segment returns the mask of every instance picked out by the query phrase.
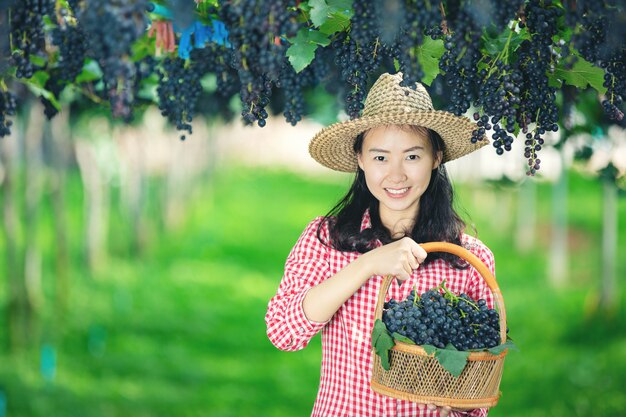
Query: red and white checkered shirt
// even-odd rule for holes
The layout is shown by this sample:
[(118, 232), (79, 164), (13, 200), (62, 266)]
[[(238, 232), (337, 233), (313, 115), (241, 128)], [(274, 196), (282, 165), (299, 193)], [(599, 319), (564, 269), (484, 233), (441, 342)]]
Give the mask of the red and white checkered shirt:
[[(374, 315), (377, 299), (383, 276), (373, 276), (343, 304), (328, 322), (320, 323), (309, 321), (303, 311), (302, 303), (308, 290), (337, 273), (358, 257), (360, 253), (338, 251), (321, 243), (317, 237), (317, 229), (323, 218), (319, 216), (307, 226), (287, 258), (284, 275), (276, 294), (270, 301), (265, 319), (268, 337), (277, 348), (287, 351), (303, 350), (315, 334), (322, 330), (322, 357), (320, 385), (312, 413), (313, 417), (405, 417), (412, 416), (433, 417), (438, 416), (438, 411), (429, 411), (424, 404), (394, 399), (374, 392), (370, 387), (372, 364), (371, 332), (374, 324)], [(489, 306), (493, 307), (493, 297), (489, 288), (474, 268), (456, 269), (443, 260), (438, 259), (416, 270), (409, 280), (400, 285), (394, 280), (387, 294), (387, 299), (404, 300), (415, 286), (420, 294), (440, 284), (446, 278), (446, 286), (454, 293), (465, 292), (474, 299), (485, 298)], [(494, 272), (495, 267), (493, 253), (478, 239), (463, 234), (462, 245), (475, 254)], [(451, 412), (451, 416), (469, 415), (473, 417), (486, 416), (487, 409), (478, 409), (467, 413)], [(326, 223), (321, 230), (321, 237), (328, 242), (329, 231)], [(370, 226), (369, 212), (363, 218), (361, 230)]]

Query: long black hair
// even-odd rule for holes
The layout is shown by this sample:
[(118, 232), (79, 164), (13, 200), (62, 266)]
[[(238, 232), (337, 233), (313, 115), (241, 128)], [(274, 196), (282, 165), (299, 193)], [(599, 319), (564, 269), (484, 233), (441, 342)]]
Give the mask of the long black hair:
[[(337, 250), (364, 253), (375, 248), (377, 238), (384, 245), (400, 238), (391, 236), (390, 232), (382, 223), (379, 213), (379, 202), (367, 188), (364, 171), (359, 167), (354, 180), (346, 195), (328, 212), (316, 233), (321, 241)], [(421, 197), (413, 228), (404, 234), (418, 243), (437, 241), (443, 241), (461, 245), (461, 235), (465, 229), (465, 223), (453, 208), (453, 189), (445, 168), (443, 164), (438, 164), (437, 168), (433, 169), (429, 185)], [(437, 132), (419, 127), (409, 126), (412, 130), (426, 131), (435, 159), (445, 151), (445, 144)], [(431, 253), (426, 259), (425, 263), (441, 257), (457, 268), (466, 267), (466, 263), (456, 256), (446, 253)], [(356, 154), (361, 154), (365, 132), (356, 137), (353, 147)], [(362, 216), (368, 208), (370, 213), (371, 227), (361, 231)], [(324, 242), (320, 235), (321, 229), (326, 221), (329, 227), (330, 242)]]

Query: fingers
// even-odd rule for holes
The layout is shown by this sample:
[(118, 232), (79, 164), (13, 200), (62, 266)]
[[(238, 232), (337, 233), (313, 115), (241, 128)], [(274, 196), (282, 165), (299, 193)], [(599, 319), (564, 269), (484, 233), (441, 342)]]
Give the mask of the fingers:
[(415, 257), (420, 264), (424, 262), (427, 256), (427, 252), (425, 251), (423, 247), (416, 243), (412, 246), (412, 252)]
[(447, 406), (439, 407), (433, 404), (428, 404), (426, 408), (430, 411), (435, 411), (437, 408), (439, 411), (439, 416), (442, 417), (448, 417), (451, 411), (451, 407)]

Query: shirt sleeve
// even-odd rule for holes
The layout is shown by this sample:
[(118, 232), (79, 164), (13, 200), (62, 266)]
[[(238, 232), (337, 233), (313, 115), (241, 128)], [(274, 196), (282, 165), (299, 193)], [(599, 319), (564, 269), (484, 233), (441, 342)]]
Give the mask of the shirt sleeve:
[[(315, 286), (330, 277), (330, 268), (328, 260), (329, 248), (318, 239), (317, 230), (324, 217), (318, 217), (308, 225), (291, 251), (286, 261), (284, 274), (277, 292), (269, 302), (265, 318), (268, 338), (279, 350), (292, 351), (303, 349), (316, 334), (324, 327), (327, 322), (315, 322), (308, 319), (304, 312), (302, 303), (309, 289)], [(327, 226), (321, 228), (321, 237), (327, 241)]]

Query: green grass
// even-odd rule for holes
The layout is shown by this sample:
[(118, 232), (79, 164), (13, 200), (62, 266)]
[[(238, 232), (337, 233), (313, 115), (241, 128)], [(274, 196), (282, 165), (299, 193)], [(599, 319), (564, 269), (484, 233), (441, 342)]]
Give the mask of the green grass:
[[(150, 188), (147, 222), (153, 227), (147, 250), (141, 258), (128, 255), (127, 223), (120, 210), (112, 210), (111, 254), (106, 265), (90, 276), (81, 267), (82, 200), (78, 180), (72, 177), (69, 233), (71, 240), (73, 269), (69, 312), (61, 323), (50, 314), (54, 284), (53, 241), (48, 204), (43, 205), (41, 241), (44, 248), (44, 281), (47, 299), (37, 334), (40, 343), (51, 343), (57, 348), (57, 374), (53, 381), (44, 381), (39, 369), (39, 348), (14, 354), (0, 353), (0, 384), (7, 398), (8, 416), (23, 417), (104, 416), (308, 416), (317, 391), (320, 356), (319, 335), (303, 351), (287, 353), (272, 347), (265, 334), (264, 316), (267, 303), (277, 288), (287, 254), (308, 221), (327, 211), (344, 192), (348, 179), (335, 181), (297, 176), (290, 173), (247, 168), (217, 172), (212, 182), (198, 189), (187, 205), (185, 223), (169, 234), (160, 233), (158, 183)], [(569, 210), (570, 229), (585, 245), (573, 245), (576, 252), (570, 253), (570, 283), (559, 290), (552, 287), (546, 274), (549, 233), (540, 233), (530, 253), (519, 253), (514, 246), (518, 188), (493, 185), (459, 186), (458, 198), (478, 230), (480, 238), (490, 246), (496, 256), (498, 280), (505, 299), (510, 333), (521, 350), (507, 355), (500, 404), (491, 411), (490, 416), (615, 416), (626, 410), (626, 328), (623, 306), (611, 317), (593, 313), (600, 273), (601, 188), (597, 182), (572, 174)], [(550, 186), (538, 186), (538, 227), (546, 229), (551, 217)], [(626, 224), (621, 221), (618, 253), (626, 253)], [(619, 200), (619, 219), (626, 219), (626, 201)], [(617, 277), (626, 276), (626, 265), (619, 261)], [(624, 306), (626, 290), (618, 291)], [(3, 289), (0, 300), (7, 299)]]

